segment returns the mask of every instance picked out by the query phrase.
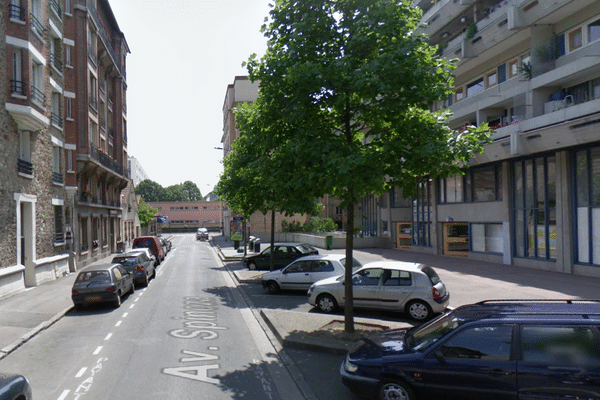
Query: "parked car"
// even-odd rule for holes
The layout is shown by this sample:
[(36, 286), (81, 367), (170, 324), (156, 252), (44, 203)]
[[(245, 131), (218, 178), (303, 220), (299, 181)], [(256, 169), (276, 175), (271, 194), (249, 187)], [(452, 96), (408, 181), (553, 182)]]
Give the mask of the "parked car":
[(199, 227), (196, 233), (196, 240), (208, 240), (209, 238), (209, 234), (207, 228), (201, 227), (200, 229)]
[(23, 375), (17, 374), (0, 373), (0, 400), (32, 400), (32, 389), (29, 382)]
[(143, 237), (138, 237), (133, 240), (132, 247), (133, 249), (142, 248), (148, 248), (156, 258), (158, 265), (165, 259), (166, 253), (162, 244), (160, 240), (157, 236), (145, 236)]
[(163, 253), (164, 253), (166, 257), (166, 254), (170, 251), (170, 247), (167, 241), (167, 240), (160, 236), (158, 238), (161, 245), (163, 249)]
[(79, 273), (72, 288), (72, 300), (77, 310), (82, 309), (84, 305), (92, 303), (110, 302), (116, 307), (121, 306), (121, 299), (125, 294), (135, 292), (135, 287), (133, 277), (121, 264), (109, 264), (89, 267)]
[[(270, 293), (277, 293), (280, 289), (301, 290), (307, 290), (314, 282), (330, 277), (343, 275), (345, 272), (346, 259), (344, 254), (332, 254), (328, 255), (315, 255), (302, 257), (294, 261), (285, 267), (281, 269), (269, 272), (263, 275), (262, 280), (263, 288), (267, 289)], [(352, 269), (359, 269), (362, 265), (354, 258)]]
[(148, 257), (146, 252), (132, 252), (119, 255), (113, 258), (112, 263), (116, 263), (120, 264), (131, 274), (133, 274), (134, 279), (134, 283), (142, 286), (147, 287), (150, 279), (154, 278), (156, 274), (154, 260)]
[[(431, 318), (434, 313), (439, 313), (445, 310), (449, 302), (449, 292), (433, 268), (417, 263), (390, 261), (377, 261), (365, 265), (352, 275), (353, 293), (353, 305), (357, 308), (371, 308), (404, 312), (415, 320), (424, 321)], [(324, 312), (331, 312), (344, 305), (345, 297), (344, 276), (325, 279), (317, 282), (308, 289), (309, 303)]]
[(136, 249), (132, 249), (126, 253), (129, 254), (133, 254), (144, 253), (147, 257), (153, 261), (153, 264), (156, 268), (157, 262), (156, 258), (149, 248), (137, 248)]
[(172, 247), (172, 243), (170, 240), (163, 238), (165, 237), (160, 236), (159, 238), (163, 244), (166, 248), (166, 251), (167, 253), (171, 251)]
[[(309, 255), (315, 255), (319, 254), (317, 249), (310, 245), (299, 243), (275, 243), (273, 249), (275, 258), (274, 261), (274, 268), (277, 269), (281, 268), (298, 258)], [(244, 257), (242, 261), (245, 267), (249, 268), (250, 270), (263, 269), (269, 269), (270, 265), (270, 259), (272, 248), (268, 247), (259, 254), (251, 255)]]
[(383, 400), (392, 399), (458, 399), (465, 400), (486, 399), (511, 400), (522, 399), (600, 399), (600, 301), (571, 300), (527, 301), (521, 300), (507, 301), (497, 300), (463, 306), (421, 326), (410, 329), (392, 330), (373, 335), (356, 343), (349, 351), (341, 367), (342, 382), (354, 392)]

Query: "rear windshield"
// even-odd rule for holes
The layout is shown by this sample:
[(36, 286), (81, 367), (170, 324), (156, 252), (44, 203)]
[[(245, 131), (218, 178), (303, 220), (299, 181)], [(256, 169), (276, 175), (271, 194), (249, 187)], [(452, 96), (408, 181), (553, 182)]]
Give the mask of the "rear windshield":
[(296, 247), (298, 248), (297, 249), (301, 251), (302, 253), (306, 253), (313, 252), (314, 250), (313, 248), (305, 245), (300, 245)]
[(125, 266), (138, 264), (137, 263), (138, 260), (137, 257), (120, 257), (122, 258), (117, 258), (113, 259), (114, 264), (115, 263), (118, 263)]
[(422, 266), (422, 271), (428, 276), (430, 280), (432, 285), (435, 285), (441, 281), (441, 280), (437, 274), (434, 269), (428, 266)]
[(110, 282), (110, 276), (108, 271), (91, 271), (87, 272), (83, 272), (78, 275), (76, 282), (84, 282), (88, 281), (99, 282)]
[(152, 248), (153, 246), (153, 240), (149, 239), (143, 239), (145, 240), (140, 240), (134, 243), (132, 247), (135, 248)]

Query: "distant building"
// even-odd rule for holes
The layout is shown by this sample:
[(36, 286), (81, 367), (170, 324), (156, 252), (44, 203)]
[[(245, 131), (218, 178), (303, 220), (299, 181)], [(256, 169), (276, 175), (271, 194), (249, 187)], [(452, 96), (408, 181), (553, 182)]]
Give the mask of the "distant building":
[(162, 231), (165, 232), (165, 227), (167, 231), (194, 231), (200, 227), (205, 227), (212, 231), (218, 231), (222, 229), (223, 225), (223, 212), (224, 204), (220, 201), (198, 201), (196, 202), (148, 202), (147, 204), (152, 207), (157, 209), (156, 217), (166, 217), (166, 221), (162, 225)]
[(150, 179), (143, 168), (140, 162), (133, 156), (129, 156), (128, 163), (129, 161), (129, 167), (130, 175), (136, 188), (141, 182), (145, 180)]

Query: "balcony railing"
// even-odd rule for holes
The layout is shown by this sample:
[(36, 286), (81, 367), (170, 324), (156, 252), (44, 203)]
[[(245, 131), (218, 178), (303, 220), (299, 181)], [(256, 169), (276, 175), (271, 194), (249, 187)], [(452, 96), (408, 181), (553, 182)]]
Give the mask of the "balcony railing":
[(10, 19), (20, 20), (21, 21), (25, 22), (26, 20), (26, 15), (25, 8), (17, 5), (11, 4), (9, 4), (9, 13)]
[(54, 243), (58, 244), (62, 244), (65, 243), (65, 232), (55, 232), (54, 235)]
[(42, 104), (43, 107), (47, 106), (46, 105), (46, 97), (44, 93), (44, 92), (32, 85), (31, 88), (32, 100), (36, 101)]
[(89, 99), (90, 105), (90, 106), (96, 110), (98, 109), (98, 101), (95, 95), (90, 95)]
[(27, 84), (26, 82), (22, 81), (15, 80), (11, 80), (10, 82), (11, 88), (11, 93), (14, 94), (23, 96), (27, 96), (26, 88)]
[(31, 12), (30, 17), (31, 25), (35, 32), (37, 32), (40, 36), (44, 36), (46, 30), (43, 25), (41, 21), (32, 13)]
[(91, 148), (91, 157), (107, 168), (119, 174), (119, 175), (123, 175), (123, 169), (121, 165), (117, 163), (117, 162), (94, 145), (92, 143)]
[(64, 183), (64, 179), (63, 174), (55, 172), (52, 172), (52, 183), (58, 184), (62, 184)]
[(60, 128), (63, 128), (63, 119), (58, 115), (54, 113), (51, 113), (51, 120), (52, 124)]
[(33, 175), (33, 165), (31, 162), (20, 159), (18, 159), (18, 163), (17, 168), (19, 173), (21, 173), (29, 175)]
[(49, 3), (51, 8), (55, 11), (58, 16), (62, 18), (62, 11), (60, 6), (57, 0), (50, 0), (50, 2)]
[(50, 54), (50, 60), (51, 64), (54, 68), (60, 72), (64, 71), (63, 70), (63, 64), (59, 58), (54, 54)]

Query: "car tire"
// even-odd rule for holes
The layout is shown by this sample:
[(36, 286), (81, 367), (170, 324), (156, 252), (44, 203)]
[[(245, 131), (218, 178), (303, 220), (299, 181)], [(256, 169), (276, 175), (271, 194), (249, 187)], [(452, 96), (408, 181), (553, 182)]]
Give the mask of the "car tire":
[(132, 280), (130, 292), (130, 294), (134, 294), (135, 290), (135, 284), (133, 280)]
[(267, 284), (267, 289), (270, 294), (275, 294), (279, 292), (280, 290), (280, 288), (276, 281), (269, 281)]
[(380, 386), (378, 397), (379, 400), (416, 400), (415, 396), (412, 390), (409, 385), (404, 382), (398, 381), (384, 381)]
[(78, 311), (79, 311), (83, 310), (84, 306), (84, 305), (80, 303), (76, 303), (75, 305), (74, 303), (74, 308)]
[(405, 311), (410, 317), (412, 319), (418, 321), (425, 321), (431, 318), (433, 313), (431, 308), (427, 302), (420, 300), (413, 300), (407, 304)]
[(248, 266), (249, 270), (256, 270), (257, 268), (256, 262), (252, 261), (248, 263)]
[(319, 310), (325, 313), (331, 313), (337, 309), (337, 303), (335, 299), (332, 295), (328, 294), (321, 294), (317, 299), (316, 303)]
[(121, 305), (121, 295), (118, 291), (117, 293), (117, 297), (113, 304), (114, 306), (114, 308), (119, 308)]
[(143, 287), (147, 287), (149, 283), (149, 278), (145, 273), (144, 277), (145, 275), (145, 279), (142, 285)]

